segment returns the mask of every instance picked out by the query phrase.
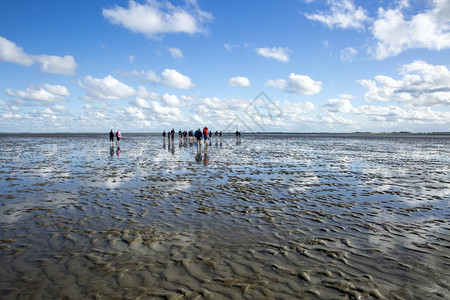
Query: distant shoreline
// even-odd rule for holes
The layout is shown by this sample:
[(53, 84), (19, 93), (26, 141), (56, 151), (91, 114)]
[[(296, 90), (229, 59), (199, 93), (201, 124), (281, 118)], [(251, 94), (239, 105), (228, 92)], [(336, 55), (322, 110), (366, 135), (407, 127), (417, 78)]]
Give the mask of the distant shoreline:
[[(438, 136), (450, 136), (450, 132), (382, 132), (378, 133), (372, 132), (345, 132), (341, 133), (323, 132), (242, 132), (243, 135), (250, 136), (261, 135), (268, 136), (272, 135), (281, 136), (285, 135), (298, 136), (368, 136)], [(26, 132), (1, 132), (0, 136), (83, 136), (87, 135), (91, 136), (98, 135), (108, 135), (109, 132), (100, 133), (100, 132)], [(141, 135), (162, 135), (162, 132), (123, 132), (124, 135), (136, 136)], [(235, 132), (224, 132), (223, 135), (235, 135)]]

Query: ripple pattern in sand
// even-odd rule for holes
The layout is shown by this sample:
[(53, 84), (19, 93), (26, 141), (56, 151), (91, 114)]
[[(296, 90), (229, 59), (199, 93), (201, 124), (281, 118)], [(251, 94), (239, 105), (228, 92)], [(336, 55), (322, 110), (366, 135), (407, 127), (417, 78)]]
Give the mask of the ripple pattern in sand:
[(0, 158), (1, 216), (0, 247), (0, 299), (51, 298), (85, 299), (89, 298), (248, 299), (442, 299), (449, 294), (449, 257), (450, 140), (444, 137), (332, 137), (328, 136), (300, 137), (245, 137), (238, 143), (230, 136), (200, 148), (183, 141), (166, 144), (157, 136), (137, 135), (124, 138), (119, 156), (115, 148), (111, 150), (103, 136), (51, 137), (5, 137), (1, 140), (5, 154)]

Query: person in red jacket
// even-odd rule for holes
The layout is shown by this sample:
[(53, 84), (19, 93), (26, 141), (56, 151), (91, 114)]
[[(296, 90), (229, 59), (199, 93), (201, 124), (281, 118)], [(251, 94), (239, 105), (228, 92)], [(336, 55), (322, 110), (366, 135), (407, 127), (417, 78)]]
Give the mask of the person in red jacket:
[(209, 139), (209, 132), (208, 127), (205, 126), (203, 129), (203, 136), (205, 141)]

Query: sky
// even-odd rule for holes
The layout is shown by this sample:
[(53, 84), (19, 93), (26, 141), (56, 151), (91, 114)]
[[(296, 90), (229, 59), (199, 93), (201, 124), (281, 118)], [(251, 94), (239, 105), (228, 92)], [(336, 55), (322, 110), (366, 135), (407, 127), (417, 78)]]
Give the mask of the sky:
[(119, 129), (123, 132), (161, 132), (172, 128), (186, 130), (207, 126), (212, 130), (254, 132), (450, 132), (450, 0), (400, 0), (396, 1), (352, 0), (191, 0), (69, 1), (51, 0), (29, 1), (2, 0), (0, 4), (0, 132), (107, 132)]

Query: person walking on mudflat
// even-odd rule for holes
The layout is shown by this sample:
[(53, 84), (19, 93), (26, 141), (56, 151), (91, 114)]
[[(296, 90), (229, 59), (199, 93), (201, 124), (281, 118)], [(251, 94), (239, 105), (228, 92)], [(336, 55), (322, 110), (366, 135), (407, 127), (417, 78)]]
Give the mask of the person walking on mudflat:
[(111, 147), (114, 146), (114, 133), (112, 129), (111, 130), (109, 134), (110, 140), (110, 145)]
[(120, 140), (122, 136), (119, 129), (118, 131), (117, 129), (116, 135), (117, 143), (117, 147), (120, 147)]

